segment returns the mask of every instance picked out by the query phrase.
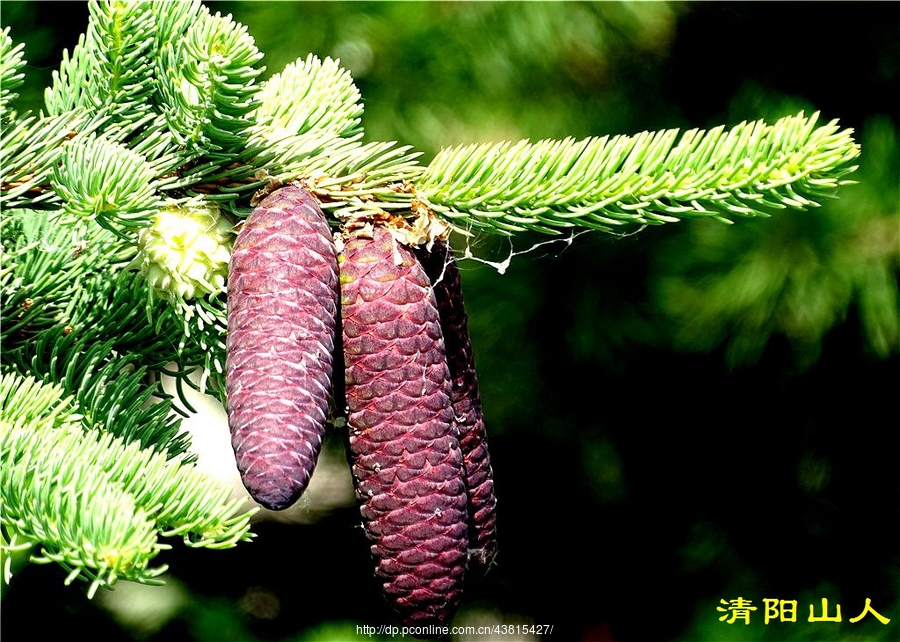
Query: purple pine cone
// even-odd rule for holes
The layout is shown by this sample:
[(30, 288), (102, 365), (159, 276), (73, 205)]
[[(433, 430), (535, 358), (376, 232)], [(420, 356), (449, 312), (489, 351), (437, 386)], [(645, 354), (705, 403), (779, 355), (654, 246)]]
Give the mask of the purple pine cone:
[(438, 315), (429, 281), (414, 255), (395, 241), (387, 229), (376, 227), (370, 239), (358, 233), (346, 241), (341, 258), (342, 317), (352, 472), (363, 519), (384, 593), (406, 625), (445, 624), (452, 616), (461, 598), (467, 551), (467, 515), (462, 454), (459, 447), (450, 400), (451, 386)]
[(417, 253), (432, 283), (438, 307), (452, 382), (451, 398), (459, 433), (459, 439), (464, 458), (465, 476), (468, 495), (469, 530), (469, 577), (481, 577), (486, 573), (497, 552), (496, 513), (496, 499), (485, 426), (477, 380), (473, 352), (468, 330), (468, 321), (464, 306), (459, 270), (448, 244), (444, 241), (436, 241), (431, 249), (420, 248)]
[(332, 373), (332, 356), (339, 293), (337, 259), (331, 232), (317, 201), (302, 187), (292, 184), (269, 195), (248, 217), (233, 246), (228, 285), (228, 321), (226, 371), (227, 410), (236, 460), (244, 485), (255, 500), (266, 508), (279, 511), (292, 505), (306, 489), (319, 455), (325, 427)]

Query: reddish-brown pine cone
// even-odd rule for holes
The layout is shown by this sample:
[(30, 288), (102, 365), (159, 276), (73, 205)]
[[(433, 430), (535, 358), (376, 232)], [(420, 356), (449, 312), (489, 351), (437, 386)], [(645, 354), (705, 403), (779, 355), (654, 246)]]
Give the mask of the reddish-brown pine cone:
[(227, 411), (237, 463), (245, 487), (256, 501), (271, 510), (283, 510), (295, 502), (307, 486), (318, 458), (325, 428), (332, 374), (332, 356), (339, 293), (337, 259), (331, 231), (317, 202), (304, 188), (291, 184), (269, 195), (249, 216), (234, 243), (228, 283), (228, 323), (226, 365)]
[(438, 314), (428, 278), (412, 253), (394, 240), (386, 228), (376, 227), (370, 239), (359, 233), (346, 241), (340, 260), (343, 338), (350, 449), (353, 476), (365, 528), (385, 595), (406, 625), (445, 624), (452, 616), (461, 598), (467, 551), (467, 518), (463, 463), (450, 401), (450, 382)]
[(439, 311), (452, 383), (451, 399), (459, 432), (460, 447), (463, 453), (468, 497), (469, 527), (469, 577), (479, 577), (486, 573), (497, 552), (496, 513), (496, 500), (494, 485), (472, 347), (468, 330), (468, 321), (464, 306), (459, 270), (448, 244), (444, 241), (436, 241), (430, 250), (423, 247), (416, 252), (432, 282)]

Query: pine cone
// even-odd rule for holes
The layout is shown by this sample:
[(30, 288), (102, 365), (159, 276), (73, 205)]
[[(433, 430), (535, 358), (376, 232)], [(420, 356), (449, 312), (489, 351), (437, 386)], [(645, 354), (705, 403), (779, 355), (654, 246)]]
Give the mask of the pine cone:
[(452, 384), (451, 400), (458, 428), (460, 446), (464, 457), (465, 477), (468, 495), (469, 533), (469, 557), (468, 578), (481, 577), (486, 573), (497, 552), (496, 527), (496, 499), (485, 426), (462, 292), (460, 274), (449, 245), (444, 241), (436, 241), (430, 251), (423, 247), (416, 252), (432, 282), (439, 312)]
[(235, 242), (230, 264), (226, 372), (227, 408), (234, 450), (244, 485), (255, 500), (267, 508), (279, 511), (292, 505), (306, 488), (319, 455), (324, 434), (332, 372), (332, 356), (339, 291), (336, 254), (330, 229), (315, 199), (304, 188), (290, 184), (267, 197), (245, 222)]
[(377, 226), (369, 239), (359, 232), (346, 241), (341, 258), (341, 295), (350, 449), (356, 493), (384, 592), (406, 625), (443, 624), (451, 618), (461, 598), (467, 548), (467, 519), (463, 464), (450, 402), (450, 382), (438, 314), (429, 281), (413, 254), (395, 241), (387, 230)]

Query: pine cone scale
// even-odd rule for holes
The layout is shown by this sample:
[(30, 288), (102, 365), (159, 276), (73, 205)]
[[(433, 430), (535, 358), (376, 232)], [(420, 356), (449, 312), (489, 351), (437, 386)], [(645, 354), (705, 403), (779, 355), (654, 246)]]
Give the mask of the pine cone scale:
[(460, 599), (467, 547), (466, 504), (462, 454), (458, 444), (450, 399), (450, 382), (437, 310), (428, 280), (412, 253), (397, 244), (386, 229), (376, 227), (372, 239), (354, 236), (345, 242), (341, 265), (346, 391), (352, 471), (364, 524), (383, 589), (405, 623), (442, 623), (451, 617)]
[(332, 355), (338, 300), (337, 259), (328, 225), (314, 198), (300, 186), (290, 185), (269, 195), (246, 221), (233, 247), (229, 280), (226, 385), (228, 413), (236, 459), (244, 483), (253, 498), (267, 508), (278, 510), (291, 506), (307, 487), (318, 457), (324, 433), (332, 371)]
[(496, 499), (484, 420), (482, 412), (474, 361), (474, 355), (468, 330), (468, 320), (463, 302), (460, 273), (448, 244), (444, 241), (436, 241), (430, 250), (420, 249), (417, 253), (427, 273), (432, 280), (443, 332), (449, 369), (452, 378), (451, 399), (459, 434), (459, 443), (464, 456), (465, 477), (468, 496), (469, 526), (469, 569), (474, 576), (484, 575), (496, 555)]

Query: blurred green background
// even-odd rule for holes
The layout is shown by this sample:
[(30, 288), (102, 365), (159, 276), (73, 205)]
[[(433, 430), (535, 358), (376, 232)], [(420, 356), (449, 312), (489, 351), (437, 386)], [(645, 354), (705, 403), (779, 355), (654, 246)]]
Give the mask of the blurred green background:
[[(367, 138), (411, 143), (429, 158), (443, 145), (477, 141), (632, 133), (671, 127), (706, 127), (817, 110), (855, 131), (864, 148), (855, 181), (821, 209), (726, 225), (708, 221), (673, 224), (620, 239), (595, 233), (535, 247), (549, 237), (455, 239), (484, 261), (500, 262), (517, 252), (504, 274), (480, 261), (461, 262), (499, 498), (500, 556), (486, 580), (469, 587), (455, 624), (530, 623), (554, 625), (552, 640), (900, 640), (900, 545), (897, 429), (900, 242), (900, 161), (897, 142), (900, 15), (897, 3), (639, 3), (209, 2), (210, 7), (246, 24), (266, 57), (267, 76), (307, 53), (341, 58), (365, 97)], [(304, 525), (259, 524), (257, 541), (226, 552), (172, 550), (161, 557), (173, 567), (167, 587), (133, 592), (127, 586), (89, 603), (80, 587), (65, 588), (58, 568), (30, 566), (17, 576), (2, 601), (4, 638), (12, 640), (83, 632), (102, 640), (348, 640), (358, 625), (393, 622), (377, 590), (355, 506), (342, 504)], [(85, 4), (3, 0), (0, 11), (15, 40), (25, 42), (29, 78), (19, 108), (40, 108), (42, 87), (88, 21)], [(742, 597), (757, 607), (749, 624), (720, 622), (719, 602)], [(797, 622), (763, 622), (765, 598), (798, 601)], [(842, 606), (842, 623), (808, 622), (810, 603), (821, 616), (821, 598)], [(867, 600), (891, 623), (883, 625), (871, 615), (852, 625)], [(339, 457), (340, 439), (332, 434), (326, 448)]]

